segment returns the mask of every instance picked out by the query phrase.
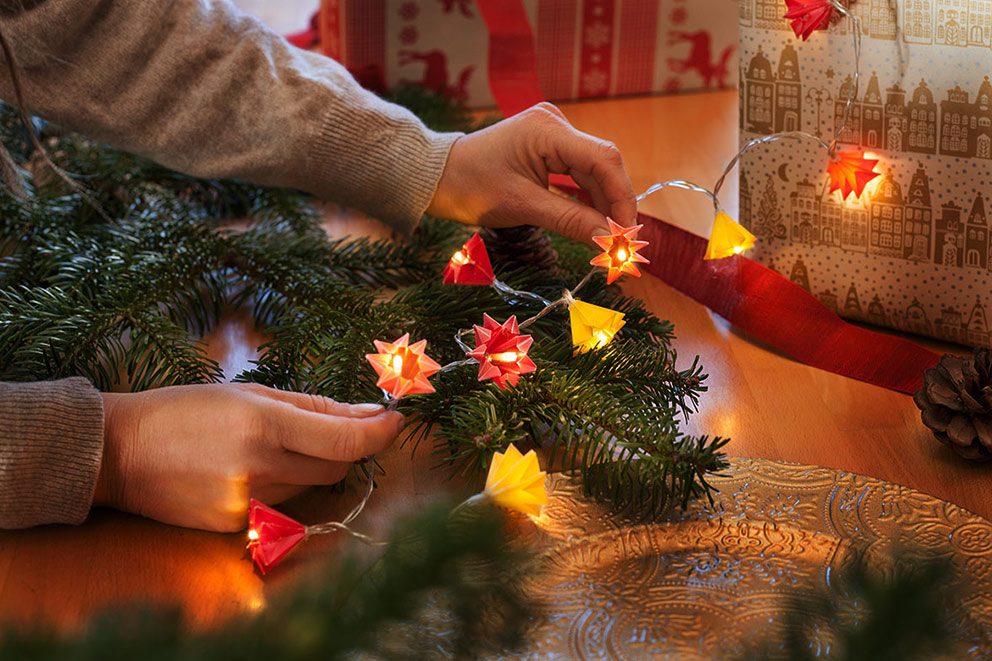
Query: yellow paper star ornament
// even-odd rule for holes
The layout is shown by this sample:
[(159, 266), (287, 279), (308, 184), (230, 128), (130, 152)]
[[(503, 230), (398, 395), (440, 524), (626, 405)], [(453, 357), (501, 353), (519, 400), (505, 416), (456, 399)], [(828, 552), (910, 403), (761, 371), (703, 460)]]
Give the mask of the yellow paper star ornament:
[(484, 495), (501, 507), (533, 516), (539, 516), (548, 499), (545, 484), (546, 473), (540, 469), (536, 453), (532, 450), (523, 456), (511, 443), (504, 453), (494, 453), (487, 477)]
[(716, 216), (707, 249), (703, 259), (707, 260), (720, 259), (739, 254), (754, 246), (757, 238), (723, 211), (719, 211)]
[(623, 314), (613, 310), (581, 301), (576, 299), (569, 308), (569, 313), (573, 345), (576, 347), (576, 353), (584, 353), (590, 350), (601, 348), (610, 342), (625, 323)]

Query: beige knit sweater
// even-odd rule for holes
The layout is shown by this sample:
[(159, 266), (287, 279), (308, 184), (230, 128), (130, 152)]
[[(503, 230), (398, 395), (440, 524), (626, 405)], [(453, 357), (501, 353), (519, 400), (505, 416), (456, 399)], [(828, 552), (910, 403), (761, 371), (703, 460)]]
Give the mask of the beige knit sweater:
[[(363, 90), (340, 65), (324, 57), (299, 50), (226, 2), (204, 0), (0, 0), (0, 26), (14, 50), (29, 112), (99, 140), (151, 158), (174, 169), (205, 177), (239, 178), (267, 185), (294, 187), (361, 209), (404, 232), (412, 228), (429, 204), (456, 134), (439, 134), (426, 129), (414, 115)], [(81, 523), (89, 511), (100, 466), (103, 440), (103, 415), (100, 394), (83, 378), (36, 384), (0, 384), (0, 528), (16, 528), (48, 523)], [(0, 99), (14, 100), (6, 63), (0, 58)], [(381, 186), (385, 179), (400, 185)]]

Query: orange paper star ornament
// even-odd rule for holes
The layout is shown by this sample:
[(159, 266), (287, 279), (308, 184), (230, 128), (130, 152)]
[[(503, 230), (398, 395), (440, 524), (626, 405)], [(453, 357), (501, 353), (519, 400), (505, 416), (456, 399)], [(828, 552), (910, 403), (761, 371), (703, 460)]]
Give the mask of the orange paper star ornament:
[(627, 228), (615, 223), (612, 219), (608, 218), (610, 234), (606, 236), (594, 236), (592, 240), (605, 251), (590, 260), (590, 264), (602, 267), (607, 269), (607, 283), (611, 284), (624, 274), (629, 274), (639, 278), (640, 272), (636, 265), (638, 263), (649, 263), (648, 259), (640, 255), (637, 251), (647, 246), (648, 242), (636, 240), (636, 235), (643, 225), (637, 225)]
[(845, 200), (853, 191), (856, 197), (860, 197), (866, 185), (881, 174), (873, 170), (880, 160), (865, 158), (864, 152), (860, 151), (839, 152), (828, 162), (827, 169), (830, 179), (830, 192), (840, 190)]
[(427, 343), (425, 339), (410, 345), (408, 332), (393, 343), (375, 340), (374, 344), (379, 353), (373, 354), (366, 354), (366, 358), (379, 377), (376, 385), (391, 394), (398, 399), (408, 394), (429, 393), (435, 390), (427, 379), (440, 369), (440, 365), (424, 353)]

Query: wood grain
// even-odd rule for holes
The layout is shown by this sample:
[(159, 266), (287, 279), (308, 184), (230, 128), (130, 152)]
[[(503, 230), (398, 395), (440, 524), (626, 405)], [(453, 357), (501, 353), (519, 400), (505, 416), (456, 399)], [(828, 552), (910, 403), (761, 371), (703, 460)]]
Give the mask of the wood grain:
[[(803, 366), (745, 338), (709, 311), (651, 277), (626, 281), (624, 290), (647, 301), (655, 313), (676, 323), (677, 347), (685, 362), (698, 353), (709, 376), (699, 412), (686, 426), (690, 432), (731, 436), (731, 454), (780, 459), (844, 469), (917, 488), (988, 517), (992, 514), (992, 492), (987, 469), (963, 463), (931, 439), (909, 397)], [(179, 604), (194, 627), (205, 627), (236, 613), (262, 608), (282, 586), (292, 583), (320, 557), (336, 551), (343, 541), (329, 536), (309, 543), (265, 580), (260, 580), (244, 557), (244, 537), (183, 530), (115, 512), (99, 511), (82, 527), (55, 527), (0, 533), (0, 621), (48, 624), (73, 629), (99, 608), (138, 601)], [(565, 113), (583, 130), (611, 139), (620, 146), (638, 192), (654, 181), (676, 176), (711, 185), (736, 149), (737, 94), (727, 92), (692, 95), (591, 102), (564, 106)], [(381, 457), (387, 473), (358, 527), (381, 535), (397, 515), (447, 491), (468, 494), (473, 486), (432, 472), (429, 452), (396, 447)], [(262, 339), (251, 327), (245, 313), (229, 314), (208, 339), (211, 352), (231, 377), (247, 367)], [(705, 200), (675, 190), (648, 199), (641, 208), (699, 234), (707, 234), (713, 216)], [(350, 505), (356, 497), (353, 486), (344, 496), (327, 489), (311, 491), (288, 505), (286, 510), (306, 521), (326, 520)], [(327, 226), (330, 233), (384, 232), (375, 222), (330, 207)], [(736, 186), (729, 186), (722, 197), (727, 210), (736, 210)]]

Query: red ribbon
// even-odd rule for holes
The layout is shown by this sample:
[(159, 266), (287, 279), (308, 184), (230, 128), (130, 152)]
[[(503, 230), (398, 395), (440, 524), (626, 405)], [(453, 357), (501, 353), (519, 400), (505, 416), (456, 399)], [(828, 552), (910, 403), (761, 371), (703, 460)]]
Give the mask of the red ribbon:
[[(643, 252), (652, 262), (644, 268), (667, 284), (716, 312), (749, 336), (811, 366), (904, 393), (914, 394), (922, 385), (923, 371), (939, 362), (939, 355), (903, 338), (879, 333), (847, 323), (805, 290), (775, 272), (743, 256), (707, 261), (702, 259), (708, 241), (648, 215), (638, 213), (638, 219), (645, 227), (641, 236), (652, 243)], [(489, 61), (491, 90), (502, 114), (508, 117), (545, 99), (537, 79), (537, 60), (532, 30), (521, 0), (477, 0), (477, 6), (490, 31)], [(568, 193), (586, 197), (569, 177), (553, 176), (551, 183)]]
[[(703, 260), (708, 240), (639, 211), (638, 223), (645, 225), (639, 237), (651, 243), (640, 251), (651, 263), (641, 267), (667, 284), (717, 313), (746, 334), (807, 365), (907, 394), (913, 394), (922, 387), (923, 371), (937, 364), (941, 356), (907, 339), (866, 329), (846, 322), (807, 291), (769, 268), (743, 256), (714, 260)], [(585, 199), (585, 193), (574, 184), (558, 186), (565, 192)]]

